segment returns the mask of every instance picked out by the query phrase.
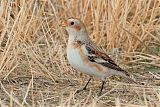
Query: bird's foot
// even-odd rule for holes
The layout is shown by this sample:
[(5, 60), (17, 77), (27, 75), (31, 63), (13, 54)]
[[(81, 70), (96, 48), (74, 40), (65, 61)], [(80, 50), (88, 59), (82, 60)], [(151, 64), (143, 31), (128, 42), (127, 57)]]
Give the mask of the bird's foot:
[(98, 93), (97, 97), (98, 96), (99, 98), (102, 94), (103, 93)]
[(87, 88), (85, 87), (83, 88), (78, 90), (74, 93), (76, 94), (82, 91), (87, 90)]

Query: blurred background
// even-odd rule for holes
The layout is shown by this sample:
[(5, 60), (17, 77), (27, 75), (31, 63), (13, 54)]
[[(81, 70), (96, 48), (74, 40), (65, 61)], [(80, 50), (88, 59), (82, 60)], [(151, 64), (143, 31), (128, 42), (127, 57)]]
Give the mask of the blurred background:
[[(0, 87), (0, 105), (5, 107), (22, 106), (59, 106), (92, 107), (119, 106), (142, 107), (160, 106), (160, 93), (159, 89), (160, 83), (160, 9), (160, 0), (1, 0), (0, 3)], [(95, 79), (92, 82), (87, 91), (75, 95), (74, 92), (82, 86), (89, 78), (85, 75), (79, 73), (71, 67), (66, 59), (66, 44), (68, 36), (65, 31), (60, 25), (62, 20), (66, 19), (69, 17), (76, 17), (83, 21), (89, 33), (91, 39), (107, 53), (111, 55), (116, 62), (124, 69), (133, 74), (133, 77), (139, 82), (143, 82), (145, 85), (134, 84), (130, 84), (126, 81), (118, 77), (111, 77), (105, 87), (103, 96), (99, 98), (96, 97), (96, 94), (99, 89), (99, 81)]]

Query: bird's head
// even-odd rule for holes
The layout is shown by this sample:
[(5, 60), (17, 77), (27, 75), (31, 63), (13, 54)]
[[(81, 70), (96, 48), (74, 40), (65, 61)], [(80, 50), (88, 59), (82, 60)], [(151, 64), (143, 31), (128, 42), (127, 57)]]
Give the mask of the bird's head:
[(74, 36), (72, 35), (76, 36), (80, 35), (78, 36), (82, 35), (86, 35), (87, 33), (86, 29), (84, 25), (79, 19), (71, 17), (72, 18), (69, 18), (66, 20), (62, 22), (62, 26), (65, 27), (66, 31), (68, 32), (69, 36), (71, 35)]

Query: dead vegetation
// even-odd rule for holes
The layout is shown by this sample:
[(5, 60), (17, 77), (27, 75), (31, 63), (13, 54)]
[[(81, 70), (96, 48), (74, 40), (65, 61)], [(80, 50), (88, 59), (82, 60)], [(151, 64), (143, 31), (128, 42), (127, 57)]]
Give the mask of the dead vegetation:
[[(93, 107), (117, 106), (118, 107), (124, 106), (131, 107), (143, 107), (160, 106), (160, 57), (160, 0), (1, 0), (0, 3), (0, 105), (5, 107), (24, 106), (38, 106), (43, 107), (50, 106), (54, 107), (55, 106)], [(110, 53), (113, 48), (121, 48), (122, 51), (120, 55), (119, 65), (133, 74), (135, 79), (139, 82), (145, 83), (144, 85), (136, 84), (130, 84), (126, 81), (117, 77), (110, 78), (108, 84), (106, 84), (103, 96), (97, 98), (96, 94), (99, 89), (99, 81), (95, 80), (89, 85), (88, 90), (75, 95), (74, 93), (88, 78), (85, 74), (80, 74), (70, 67), (66, 59), (66, 52), (65, 52), (67, 37), (60, 25), (62, 19), (68, 18), (66, 17), (76, 17), (81, 19), (87, 27), (90, 35), (94, 42), (107, 52)]]

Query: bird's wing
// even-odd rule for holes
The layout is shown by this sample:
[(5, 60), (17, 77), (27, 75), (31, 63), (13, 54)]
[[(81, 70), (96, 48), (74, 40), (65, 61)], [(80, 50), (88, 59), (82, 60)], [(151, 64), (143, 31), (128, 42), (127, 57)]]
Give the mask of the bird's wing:
[(89, 45), (85, 44), (86, 54), (88, 57), (88, 59), (92, 62), (94, 62), (102, 65), (103, 66), (107, 67), (111, 69), (115, 69), (114, 70), (122, 72), (128, 76), (129, 75), (128, 72), (127, 72), (118, 66), (108, 55), (101, 51), (95, 48), (91, 45)]

